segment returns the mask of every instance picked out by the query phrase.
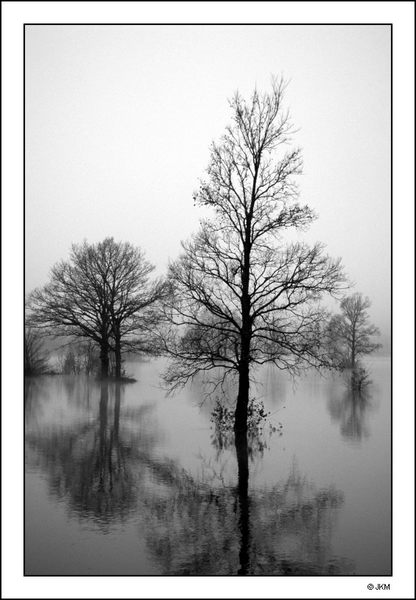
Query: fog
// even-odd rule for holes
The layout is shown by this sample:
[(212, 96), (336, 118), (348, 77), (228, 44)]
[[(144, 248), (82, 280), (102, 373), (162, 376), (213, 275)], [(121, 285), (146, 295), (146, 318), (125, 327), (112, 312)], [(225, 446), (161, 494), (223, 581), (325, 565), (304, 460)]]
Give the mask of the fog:
[(26, 26), (26, 60), (26, 166), (25, 215), (26, 237), (26, 292), (47, 282), (49, 269), (57, 261), (68, 256), (70, 245), (86, 239), (93, 243), (109, 236), (141, 246), (162, 275), (168, 263), (180, 253), (180, 242), (196, 231), (202, 210), (193, 206), (192, 195), (208, 164), (210, 141), (219, 139), (231, 117), (227, 101), (237, 89), (247, 96), (256, 85), (259, 90), (269, 90), (271, 74), (282, 74), (290, 81), (285, 99), (297, 131), (292, 143), (303, 148), (304, 172), (299, 181), (302, 201), (309, 204), (319, 216), (305, 238), (324, 242), (332, 256), (340, 256), (356, 289), (372, 300), (371, 318), (382, 331), (385, 346), (390, 326), (390, 31), (389, 26), (65, 26)]

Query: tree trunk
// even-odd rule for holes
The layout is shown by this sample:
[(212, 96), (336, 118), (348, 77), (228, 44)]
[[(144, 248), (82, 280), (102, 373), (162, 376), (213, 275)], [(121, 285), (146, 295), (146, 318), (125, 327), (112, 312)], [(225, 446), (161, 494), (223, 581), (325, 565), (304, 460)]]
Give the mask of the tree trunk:
[(247, 432), (247, 413), (249, 397), (249, 361), (246, 359), (240, 363), (239, 376), (239, 386), (235, 414), (235, 423), (234, 428), (236, 432), (240, 430), (243, 434)]
[(242, 291), (241, 298), (241, 314), (242, 318), (241, 341), (241, 350), (239, 362), (239, 388), (236, 406), (234, 427), (235, 431), (247, 432), (247, 412), (249, 396), (249, 369), (251, 344), (252, 326), (250, 313), (251, 309), (251, 301), (249, 291), (250, 265), (250, 258), (251, 244), (250, 240), (251, 232), (251, 216), (248, 214), (245, 233), (244, 252), (244, 262), (241, 275), (241, 287)]
[(240, 567), (238, 571), (238, 575), (246, 575), (249, 571), (249, 548), (250, 536), (249, 513), (248, 479), (249, 479), (248, 450), (247, 436), (246, 432), (235, 430), (235, 441), (238, 469), (238, 484), (237, 493), (239, 509), (240, 548), (239, 555)]
[(251, 340), (250, 304), (247, 292), (242, 299), (242, 317), (243, 325), (241, 335), (241, 351), (239, 363), (239, 385), (235, 416), (235, 431), (239, 430), (243, 432), (247, 432), (247, 413), (249, 398), (249, 383), (250, 385), (249, 375)]
[(109, 374), (109, 348), (108, 343), (104, 342), (102, 342), (100, 348), (101, 373), (101, 377), (103, 378), (107, 378)]
[(121, 353), (121, 340), (119, 335), (116, 335), (115, 342), (115, 377), (120, 379), (121, 375), (122, 360)]
[(351, 351), (351, 358), (350, 360), (351, 364), (351, 368), (354, 372), (355, 367), (356, 357), (356, 325), (355, 320), (352, 324), (352, 330)]

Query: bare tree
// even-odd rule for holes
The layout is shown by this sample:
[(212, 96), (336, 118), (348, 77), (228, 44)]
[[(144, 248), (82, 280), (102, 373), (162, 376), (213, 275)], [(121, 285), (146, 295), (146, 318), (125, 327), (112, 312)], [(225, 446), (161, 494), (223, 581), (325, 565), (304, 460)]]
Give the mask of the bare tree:
[(161, 281), (149, 282), (149, 275), (154, 267), (145, 260), (143, 252), (129, 243), (115, 242), (113, 238), (108, 238), (96, 244), (73, 245), (69, 261), (62, 261), (53, 267), (50, 282), (41, 289), (34, 290), (30, 297), (30, 313), (28, 320), (33, 326), (44, 329), (56, 336), (67, 336), (92, 340), (100, 347), (101, 375), (105, 378), (109, 373), (109, 353), (114, 350), (116, 362), (115, 374), (118, 378), (121, 374), (122, 351), (126, 348), (133, 350), (140, 345), (144, 349), (143, 329), (147, 329), (154, 316), (150, 309), (160, 296), (163, 287)]
[(373, 341), (371, 337), (379, 335), (379, 331), (377, 327), (369, 323), (369, 316), (367, 310), (371, 305), (369, 298), (364, 296), (360, 293), (356, 293), (343, 299), (340, 304), (341, 314), (334, 316), (330, 322), (330, 337), (333, 349), (333, 352), (341, 366), (348, 367), (354, 371), (357, 367), (359, 358), (369, 354), (380, 348), (380, 344)]
[(169, 277), (173, 292), (166, 316), (169, 324), (183, 326), (176, 329), (172, 326), (166, 339), (166, 350), (174, 357), (165, 379), (173, 386), (184, 384), (199, 372), (222, 367), (225, 373), (237, 373), (239, 384), (235, 415), (235, 430), (246, 430), (251, 366), (271, 362), (282, 368), (296, 372), (303, 366), (320, 366), (327, 363), (319, 337), (327, 315), (318, 305), (323, 293), (336, 293), (344, 279), (339, 261), (327, 257), (321, 244), (310, 247), (303, 243), (285, 244), (281, 235), (289, 228), (306, 228), (315, 218), (309, 207), (298, 203), (298, 190), (293, 177), (301, 173), (302, 161), (300, 149), (286, 149), (292, 130), (288, 113), (282, 106), (285, 83), (281, 80), (275, 80), (270, 94), (260, 95), (256, 90), (248, 103), (237, 93), (231, 102), (234, 122), (227, 129), (220, 143), (212, 145), (207, 181), (203, 182), (194, 199), (198, 205), (212, 207), (216, 219), (202, 221), (200, 230), (189, 243), (183, 243), (183, 255), (170, 266)]
[(43, 341), (37, 332), (29, 328), (25, 328), (24, 349), (24, 369), (25, 375), (38, 375), (46, 373), (48, 370), (48, 358), (43, 346)]

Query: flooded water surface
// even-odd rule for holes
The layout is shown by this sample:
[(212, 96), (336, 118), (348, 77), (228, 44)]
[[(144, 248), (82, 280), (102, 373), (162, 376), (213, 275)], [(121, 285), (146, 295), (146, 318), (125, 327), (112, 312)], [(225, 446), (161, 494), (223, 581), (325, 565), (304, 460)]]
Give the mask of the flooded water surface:
[(360, 396), (351, 393), (340, 375), (322, 377), (312, 372), (295, 381), (270, 366), (258, 373), (254, 396), (262, 400), (269, 415), (260, 434), (236, 441), (233, 435), (219, 435), (210, 417), (220, 391), (204, 401), (204, 387), (197, 382), (172, 396), (166, 396), (158, 378), (165, 364), (161, 361), (129, 363), (126, 370), (138, 381), (126, 384), (104, 383), (82, 376), (45, 376), (26, 380), (25, 404), (26, 449), (25, 508), (25, 569), (26, 575), (387, 575), (391, 574), (390, 401), (390, 359), (378, 357), (367, 361), (373, 384)]

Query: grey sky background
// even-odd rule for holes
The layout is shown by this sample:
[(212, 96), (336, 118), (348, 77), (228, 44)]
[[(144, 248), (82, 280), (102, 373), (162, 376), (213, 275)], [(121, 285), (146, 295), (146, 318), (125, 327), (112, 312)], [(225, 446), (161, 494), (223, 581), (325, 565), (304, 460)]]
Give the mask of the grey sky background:
[(329, 254), (341, 257), (355, 288), (372, 299), (371, 317), (385, 334), (390, 328), (390, 29), (385, 26), (30, 26), (26, 27), (26, 292), (46, 283), (51, 265), (68, 255), (72, 242), (95, 242), (109, 236), (141, 246), (161, 275), (180, 251), (180, 242), (197, 230), (202, 211), (193, 206), (192, 195), (208, 164), (210, 141), (219, 139), (231, 118), (227, 100), (237, 89), (247, 97), (256, 85), (260, 91), (270, 89), (271, 74), (282, 74), (290, 81), (285, 98), (297, 131), (293, 143), (303, 148), (304, 173), (299, 179), (301, 198), (320, 215), (305, 237), (326, 243)]

